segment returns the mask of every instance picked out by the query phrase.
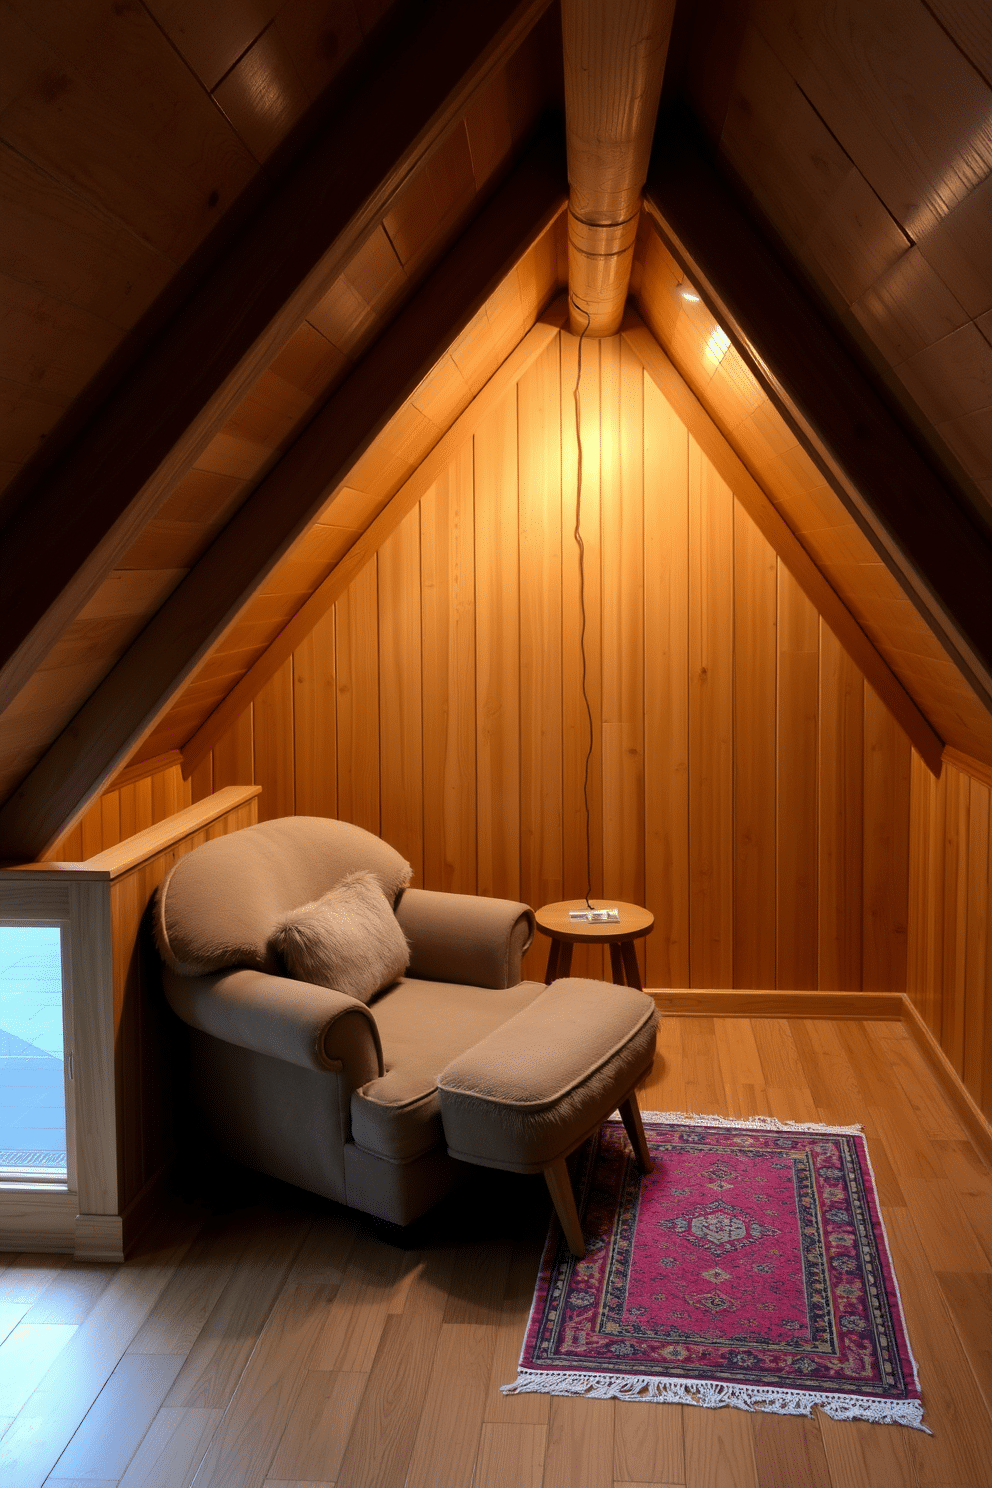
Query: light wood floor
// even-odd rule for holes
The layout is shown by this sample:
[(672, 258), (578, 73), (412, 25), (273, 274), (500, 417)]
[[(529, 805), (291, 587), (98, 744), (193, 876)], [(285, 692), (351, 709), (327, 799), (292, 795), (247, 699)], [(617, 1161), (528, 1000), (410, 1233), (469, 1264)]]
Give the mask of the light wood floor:
[(897, 1428), (717, 1410), (529, 1396), (502, 1397), (497, 1387), (513, 1378), (548, 1213), (542, 1182), (487, 1175), (460, 1212), (440, 1211), (400, 1249), (372, 1222), (281, 1187), (262, 1185), (245, 1198), (182, 1199), (123, 1268), (7, 1254), (0, 1259), (0, 1477), (3, 1487), (174, 1488), (297, 1488), (304, 1483), (345, 1488), (618, 1488), (990, 1488), (992, 1478), (992, 1182), (899, 1025), (673, 1017), (662, 1024), (660, 1059), (641, 1096), (644, 1108), (864, 1123), (934, 1436)]

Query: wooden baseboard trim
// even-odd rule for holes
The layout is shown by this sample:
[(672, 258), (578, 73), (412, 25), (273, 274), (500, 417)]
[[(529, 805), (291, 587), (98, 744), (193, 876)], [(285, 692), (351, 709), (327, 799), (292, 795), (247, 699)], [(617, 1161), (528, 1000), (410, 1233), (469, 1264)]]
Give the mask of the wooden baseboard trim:
[(903, 1024), (923, 1056), (952, 1109), (986, 1164), (992, 1167), (992, 1125), (974, 1100), (933, 1034), (908, 996), (904, 996)]
[(75, 1260), (121, 1262), (124, 1258), (122, 1238), (122, 1221), (120, 1215), (86, 1214), (76, 1214), (73, 1255)]
[(903, 1018), (903, 995), (898, 992), (848, 992), (730, 989), (648, 989), (661, 1013), (688, 1016), (859, 1019), (899, 1021)]

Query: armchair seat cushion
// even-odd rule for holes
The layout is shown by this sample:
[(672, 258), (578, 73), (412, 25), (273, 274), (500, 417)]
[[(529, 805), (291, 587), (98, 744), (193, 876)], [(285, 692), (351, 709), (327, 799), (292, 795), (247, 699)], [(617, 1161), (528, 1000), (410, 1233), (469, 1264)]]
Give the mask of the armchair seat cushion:
[(406, 1161), (444, 1142), (438, 1094), (438, 1077), (447, 1064), (539, 998), (546, 991), (542, 983), (524, 982), (509, 988), (495, 989), (405, 978), (373, 1000), (370, 1007), (382, 1042), (384, 1073), (351, 1093), (352, 1138), (357, 1145), (370, 1152), (394, 1161)]

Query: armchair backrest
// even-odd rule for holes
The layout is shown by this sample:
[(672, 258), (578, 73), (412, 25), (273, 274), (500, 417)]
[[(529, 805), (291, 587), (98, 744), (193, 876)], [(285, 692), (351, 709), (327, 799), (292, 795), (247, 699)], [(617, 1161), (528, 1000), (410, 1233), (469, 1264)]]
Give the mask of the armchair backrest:
[(159, 888), (154, 909), (156, 942), (166, 964), (179, 975), (194, 976), (240, 966), (277, 974), (282, 969), (268, 943), (277, 919), (287, 912), (320, 897), (351, 872), (363, 868), (376, 874), (391, 905), (409, 881), (411, 869), (399, 853), (379, 838), (349, 823), (318, 817), (290, 817), (267, 821), (206, 843), (180, 860)]

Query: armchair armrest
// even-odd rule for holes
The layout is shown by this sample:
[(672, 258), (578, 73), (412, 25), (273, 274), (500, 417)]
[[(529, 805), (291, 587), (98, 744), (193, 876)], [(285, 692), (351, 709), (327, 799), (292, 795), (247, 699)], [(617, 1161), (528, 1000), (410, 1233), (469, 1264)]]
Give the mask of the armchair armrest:
[(339, 991), (253, 970), (242, 969), (189, 978), (165, 970), (165, 993), (174, 1012), (188, 1025), (217, 1039), (320, 1072), (342, 1070), (353, 1089), (384, 1073), (381, 1046), (375, 1019), (366, 1005)]
[(395, 915), (411, 946), (410, 976), (494, 988), (510, 987), (520, 981), (520, 960), (533, 939), (535, 923), (533, 911), (523, 903), (501, 899), (409, 888), (402, 892)]

